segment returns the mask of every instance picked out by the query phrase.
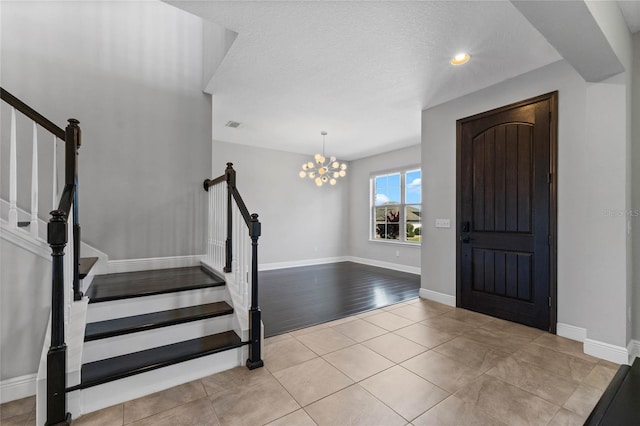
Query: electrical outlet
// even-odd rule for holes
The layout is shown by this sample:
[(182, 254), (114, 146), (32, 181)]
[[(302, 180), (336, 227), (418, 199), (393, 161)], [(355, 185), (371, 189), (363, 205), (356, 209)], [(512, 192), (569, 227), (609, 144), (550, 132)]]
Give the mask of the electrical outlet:
[(451, 223), (450, 219), (436, 219), (436, 220), (435, 224), (436, 228), (449, 228), (451, 227)]
[(400, 255), (400, 251), (398, 250), (396, 250), (396, 257), (399, 257)]

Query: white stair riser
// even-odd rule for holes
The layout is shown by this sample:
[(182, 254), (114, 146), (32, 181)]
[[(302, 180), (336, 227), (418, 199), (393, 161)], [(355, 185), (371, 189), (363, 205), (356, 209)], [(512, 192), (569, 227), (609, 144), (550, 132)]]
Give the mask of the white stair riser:
[(131, 298), (90, 304), (87, 316), (87, 322), (95, 322), (131, 316), (204, 304), (222, 301), (228, 301), (228, 293), (224, 286), (216, 287), (161, 294), (157, 295)]
[[(144, 396), (236, 367), (244, 365), (247, 357), (247, 348), (243, 347), (234, 349), (176, 364), (89, 388), (68, 393), (68, 409), (71, 413), (74, 420), (78, 419), (81, 415), (90, 413), (120, 403)], [(38, 411), (38, 424), (45, 424), (43, 419)]]
[(145, 331), (85, 342), (83, 352), (83, 364), (135, 352), (171, 344), (231, 330), (233, 318), (231, 314), (222, 316)]

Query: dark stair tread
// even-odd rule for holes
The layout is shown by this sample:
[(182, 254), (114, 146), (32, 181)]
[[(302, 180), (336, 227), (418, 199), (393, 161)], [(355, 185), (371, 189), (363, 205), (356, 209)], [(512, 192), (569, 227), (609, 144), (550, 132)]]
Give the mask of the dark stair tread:
[(234, 331), (227, 331), (222, 333), (215, 334), (133, 353), (84, 364), (81, 371), (81, 383), (66, 390), (69, 392), (94, 386), (171, 365), (208, 355), (243, 346), (247, 343), (242, 341)]
[(18, 221), (17, 224), (18, 227), (21, 228), (30, 226), (31, 222), (29, 221)]
[(209, 318), (226, 315), (233, 313), (233, 308), (225, 302), (218, 302), (182, 308), (151, 313), (109, 320), (87, 324), (85, 330), (85, 341), (91, 341), (126, 334), (148, 330)]
[(99, 275), (95, 277), (91, 286), (86, 294), (90, 299), (89, 303), (93, 303), (167, 293), (211, 287), (224, 286), (225, 281), (210, 274), (200, 267), (187, 267), (185, 268), (178, 268)]
[(98, 257), (87, 257), (85, 258), (81, 258), (79, 264), (79, 277), (80, 279), (84, 279), (89, 273), (92, 267), (97, 263), (98, 259)]
[(640, 411), (640, 390), (640, 358), (636, 358), (632, 366), (622, 365), (610, 383), (588, 418), (585, 423), (586, 426), (598, 425), (603, 426), (613, 425), (617, 426), (634, 425), (638, 425), (638, 414)]

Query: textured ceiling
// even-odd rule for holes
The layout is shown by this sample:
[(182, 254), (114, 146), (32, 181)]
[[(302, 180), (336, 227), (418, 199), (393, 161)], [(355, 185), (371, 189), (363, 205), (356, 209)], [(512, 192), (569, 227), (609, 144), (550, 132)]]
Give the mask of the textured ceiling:
[[(217, 70), (209, 86), (213, 95), (214, 138), (223, 141), (310, 154), (322, 147), (321, 130), (327, 130), (327, 153), (349, 160), (420, 143), (421, 110), (477, 90), (561, 59), (556, 51), (508, 1), (327, 2), (272, 2), (170, 1), (168, 2), (238, 33), (238, 37)], [(460, 51), (467, 51), (473, 56), (467, 65), (455, 67), (449, 64), (450, 57)], [(243, 124), (237, 129), (223, 127), (229, 119)]]

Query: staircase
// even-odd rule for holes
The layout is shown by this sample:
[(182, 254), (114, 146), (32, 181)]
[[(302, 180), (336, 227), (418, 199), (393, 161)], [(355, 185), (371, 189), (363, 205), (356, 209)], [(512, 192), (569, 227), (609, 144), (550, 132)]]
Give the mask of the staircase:
[(241, 365), (246, 358), (246, 342), (241, 339), (239, 325), (229, 301), (230, 297), (224, 279), (201, 267), (190, 267), (150, 271), (123, 273), (97, 276), (86, 294), (89, 299), (84, 337), (80, 383), (67, 389), (70, 401), (75, 401), (68, 406), (74, 417)]
[[(37, 424), (70, 424), (72, 418), (245, 364), (250, 369), (261, 367), (263, 327), (258, 302), (257, 250), (261, 227), (257, 214), (250, 215), (235, 184), (235, 171), (229, 162), (223, 176), (205, 180), (204, 189), (209, 192), (209, 234), (207, 250), (200, 267), (180, 268), (101, 275), (96, 275), (96, 267), (107, 255), (80, 258), (81, 241), (78, 208), (78, 184), (77, 163), (80, 134), (79, 122), (71, 118), (66, 129), (61, 129), (5, 90), (0, 88), (3, 100), (11, 107), (10, 174), (9, 203), (2, 202), (2, 226), (13, 236), (35, 246), (29, 250), (44, 258), (50, 249), (52, 266), (51, 315), (43, 347), (37, 381)], [(65, 184), (63, 193), (58, 196), (56, 150), (54, 146), (53, 199), (54, 210), (46, 227), (38, 217), (38, 189), (37, 126), (53, 134), (54, 145), (60, 140), (65, 143)], [(32, 198), (30, 214), (19, 209), (17, 203), (16, 111), (22, 112), (33, 124)], [(40, 236), (47, 229), (46, 241)]]

